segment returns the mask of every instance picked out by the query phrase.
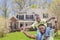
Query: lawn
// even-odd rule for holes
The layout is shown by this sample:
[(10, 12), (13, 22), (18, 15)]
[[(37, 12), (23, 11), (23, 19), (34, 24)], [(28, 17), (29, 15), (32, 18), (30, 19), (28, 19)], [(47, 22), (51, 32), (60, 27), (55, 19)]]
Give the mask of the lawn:
[[(12, 33), (8, 33), (5, 37), (1, 38), (0, 39), (1, 40), (34, 40), (27, 37), (21, 32), (14, 32)], [(60, 36), (56, 36), (58, 37), (55, 37), (55, 40), (60, 40)], [(35, 35), (37, 33), (33, 32), (29, 32), (30, 34), (34, 34)], [(59, 33), (60, 35), (60, 32)]]

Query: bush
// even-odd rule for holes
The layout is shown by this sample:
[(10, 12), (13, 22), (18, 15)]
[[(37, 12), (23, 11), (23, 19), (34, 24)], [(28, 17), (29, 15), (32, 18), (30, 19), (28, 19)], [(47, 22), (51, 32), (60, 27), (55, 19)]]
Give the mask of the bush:
[(10, 31), (7, 29), (3, 26), (1, 26), (0, 29), (0, 37), (3, 37)]
[(0, 28), (0, 37), (3, 37), (4, 35), (4, 30), (1, 26)]

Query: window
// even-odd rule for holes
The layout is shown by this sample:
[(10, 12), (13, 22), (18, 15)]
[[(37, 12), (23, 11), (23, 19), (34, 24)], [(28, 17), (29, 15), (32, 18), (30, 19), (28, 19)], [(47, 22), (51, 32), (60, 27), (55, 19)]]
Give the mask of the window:
[(28, 26), (27, 22), (26, 25), (27, 26)]
[(19, 18), (19, 15), (17, 15), (16, 18)]
[(16, 18), (21, 19), (19, 20), (24, 20), (24, 15), (17, 15)]
[(43, 18), (48, 18), (48, 14), (47, 13), (43, 13)]
[(34, 19), (33, 15), (26, 15), (26, 19), (29, 20), (33, 20)]
[(21, 20), (24, 20), (24, 15), (19, 15), (19, 19)]
[(24, 25), (25, 24), (21, 22), (20, 25), (20, 27), (23, 27)]
[(24, 24), (20, 24), (20, 27), (24, 26), (22, 25)]

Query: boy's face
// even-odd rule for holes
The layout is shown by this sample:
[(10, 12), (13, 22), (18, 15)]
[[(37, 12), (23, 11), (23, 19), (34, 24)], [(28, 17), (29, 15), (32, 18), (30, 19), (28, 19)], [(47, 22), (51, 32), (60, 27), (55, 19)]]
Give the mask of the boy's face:
[(37, 22), (40, 22), (41, 20), (39, 16), (37, 16), (36, 19)]
[(39, 29), (41, 33), (44, 33), (45, 30), (45, 26), (39, 26)]

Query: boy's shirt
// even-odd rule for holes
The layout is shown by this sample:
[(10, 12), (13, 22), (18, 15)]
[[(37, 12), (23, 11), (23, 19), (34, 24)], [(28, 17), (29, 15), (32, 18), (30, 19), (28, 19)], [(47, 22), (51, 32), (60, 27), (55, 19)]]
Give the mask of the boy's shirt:
[(31, 25), (34, 29), (36, 27), (38, 30), (38, 26), (41, 24), (44, 24), (46, 27), (46, 21), (44, 20), (40, 21), (39, 23), (36, 21)]

